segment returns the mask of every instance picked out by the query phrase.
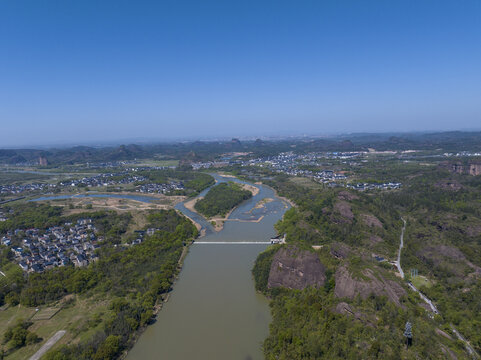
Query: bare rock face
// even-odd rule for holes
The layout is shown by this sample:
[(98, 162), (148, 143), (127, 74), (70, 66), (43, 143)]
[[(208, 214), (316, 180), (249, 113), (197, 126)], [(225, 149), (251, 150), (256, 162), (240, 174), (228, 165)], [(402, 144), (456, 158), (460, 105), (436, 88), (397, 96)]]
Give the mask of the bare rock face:
[(291, 246), (281, 249), (274, 255), (270, 270), (268, 281), (268, 288), (281, 287), (292, 289), (303, 289), (309, 286), (319, 287), (323, 286), (326, 279), (324, 266), (320, 261), (317, 255), (308, 251), (299, 249), (295, 246)]
[(439, 181), (439, 182), (435, 184), (435, 186), (444, 190), (448, 190), (457, 191), (463, 188), (463, 186), (456, 180), (442, 180), (444, 181)]
[[(429, 260), (436, 266), (440, 266), (443, 262), (443, 257), (455, 262), (463, 263), (473, 270), (475, 271), (473, 275), (478, 277), (481, 276), (481, 268), (478, 266), (470, 262), (466, 257), (458, 248), (450, 246), (444, 245), (438, 245), (436, 246), (430, 246), (426, 247), (417, 253), (421, 256), (421, 258)], [(452, 269), (458, 276), (462, 276), (462, 272), (460, 268), (453, 267)]]
[(338, 197), (341, 201), (342, 200), (350, 201), (355, 200), (360, 198), (358, 196), (347, 191), (341, 191), (340, 193), (339, 191)]
[(383, 239), (380, 237), (376, 235), (371, 235), (369, 239), (370, 243), (375, 244), (382, 242), (383, 242)]
[(436, 245), (432, 246), (427, 246), (417, 253), (422, 257), (431, 260), (435, 265), (439, 265), (442, 261), (442, 257), (445, 257), (455, 261), (465, 261), (466, 259), (465, 255), (457, 248), (455, 247), (444, 245)]
[(371, 294), (378, 296), (387, 296), (387, 298), (398, 306), (402, 306), (399, 300), (401, 296), (405, 295), (406, 291), (395, 281), (384, 279), (379, 273), (376, 277), (371, 269), (365, 269), (362, 274), (370, 279), (367, 280), (354, 279), (345, 266), (340, 266), (336, 272), (335, 277), (335, 281), (336, 283), (334, 291), (335, 295), (340, 298), (348, 298), (352, 299), (359, 294), (364, 300)]
[(481, 175), (481, 164), (470, 164), (469, 167), (469, 174), (474, 176)]
[(331, 310), (334, 312), (340, 314), (354, 317), (357, 320), (359, 320), (366, 324), (370, 326), (374, 325), (371, 323), (366, 315), (358, 311), (357, 311), (351, 306), (345, 302), (341, 302), (336, 305), (337, 306)]
[(477, 163), (471, 163), (466, 165), (459, 163), (452, 163), (447, 162), (440, 164), (440, 168), (444, 168), (453, 173), (464, 174), (468, 174), (474, 176), (476, 176), (481, 175), (481, 164)]
[(363, 221), (367, 226), (372, 227), (382, 228), (382, 224), (380, 220), (376, 217), (374, 215), (366, 214), (362, 214), (361, 217)]
[(354, 218), (354, 215), (352, 211), (351, 207), (349, 203), (345, 201), (339, 201), (335, 203), (334, 208), (335, 212), (339, 213), (341, 216), (341, 222), (353, 223), (352, 222)]
[(344, 259), (348, 257), (351, 251), (349, 246), (345, 244), (338, 242), (336, 242), (330, 245), (330, 254), (339, 259)]
[(466, 234), (471, 237), (473, 237), (477, 236), (481, 234), (481, 226), (468, 226), (466, 229)]

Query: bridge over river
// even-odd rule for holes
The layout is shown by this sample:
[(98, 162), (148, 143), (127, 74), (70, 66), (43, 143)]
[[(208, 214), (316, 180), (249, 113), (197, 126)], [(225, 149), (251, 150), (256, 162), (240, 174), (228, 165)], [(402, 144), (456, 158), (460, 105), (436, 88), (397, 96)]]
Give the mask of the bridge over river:
[(264, 242), (244, 241), (236, 241), (232, 242), (224, 241), (195, 241), (194, 244), (209, 245), (259, 245), (268, 245), (273, 244), (270, 242)]
[[(271, 318), (268, 300), (261, 294), (257, 293), (251, 271), (258, 254), (271, 245), (271, 239), (276, 234), (274, 226), (290, 206), (277, 197), (273, 189), (261, 184), (250, 184), (259, 188), (259, 193), (242, 203), (231, 213), (222, 230), (216, 231), (209, 221), (188, 209), (181, 203), (176, 205), (176, 209), (197, 222), (204, 230), (205, 235), (198, 239), (190, 246), (178, 279), (169, 298), (157, 316), (157, 321), (152, 325), (147, 327), (127, 356), (125, 360), (156, 360), (160, 359), (177, 360), (231, 360), (264, 359), (261, 343), (269, 334), (269, 325)], [(213, 174), (218, 182), (233, 181), (239, 183), (245, 183), (235, 178), (225, 177)], [(244, 221), (252, 218), (261, 219), (258, 221)], [(199, 196), (204, 196), (208, 190), (204, 190)], [(262, 199), (273, 199), (267, 202)]]

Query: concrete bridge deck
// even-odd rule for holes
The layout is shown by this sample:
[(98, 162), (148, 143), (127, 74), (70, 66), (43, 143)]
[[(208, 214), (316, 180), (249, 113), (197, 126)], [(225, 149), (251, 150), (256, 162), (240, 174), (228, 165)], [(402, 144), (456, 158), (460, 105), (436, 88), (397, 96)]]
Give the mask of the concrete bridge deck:
[(213, 242), (205, 241), (195, 241), (194, 244), (207, 245), (220, 245), (218, 244), (225, 245), (268, 245), (273, 244), (269, 241), (270, 242), (259, 242), (245, 241), (235, 242), (231, 242), (211, 241)]

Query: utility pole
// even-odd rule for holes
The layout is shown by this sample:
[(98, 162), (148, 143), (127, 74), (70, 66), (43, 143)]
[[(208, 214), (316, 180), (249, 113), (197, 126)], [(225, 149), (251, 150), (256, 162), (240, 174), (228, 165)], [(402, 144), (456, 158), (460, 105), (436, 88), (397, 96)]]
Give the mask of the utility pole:
[(407, 349), (411, 344), (412, 346), (412, 326), (410, 322), (408, 321), (407, 321), (405, 326), (405, 330), (403, 335), (406, 337), (406, 345)]

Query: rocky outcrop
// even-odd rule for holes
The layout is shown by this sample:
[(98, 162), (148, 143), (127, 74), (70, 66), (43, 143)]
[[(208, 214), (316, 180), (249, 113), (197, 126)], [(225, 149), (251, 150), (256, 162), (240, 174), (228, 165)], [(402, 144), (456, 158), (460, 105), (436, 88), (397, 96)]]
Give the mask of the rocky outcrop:
[(375, 244), (383, 242), (383, 239), (380, 237), (376, 235), (370, 235), (369, 240), (371, 244)]
[(340, 217), (342, 218), (336, 220), (336, 219), (331, 216), (331, 220), (335, 222), (337, 222), (352, 223), (354, 216), (350, 204), (345, 201), (338, 201), (334, 206), (334, 211), (342, 216)]
[(382, 224), (380, 220), (376, 217), (374, 215), (366, 214), (362, 214), (361, 216), (362, 220), (367, 226), (372, 227), (382, 228)]
[(474, 176), (481, 175), (481, 164), (479, 163), (462, 164), (460, 163), (451, 163), (445, 162), (447, 163), (443, 163), (439, 166), (448, 170), (453, 173), (464, 174), (468, 174)]
[(335, 295), (340, 298), (348, 298), (352, 299), (358, 295), (359, 295), (364, 299), (368, 298), (371, 294), (378, 296), (386, 295), (388, 299), (398, 306), (401, 306), (399, 298), (407, 293), (402, 286), (398, 283), (396, 281), (384, 279), (380, 274), (374, 275), (374, 272), (370, 269), (365, 269), (362, 273), (369, 280), (354, 279), (349, 272), (346, 266), (340, 266), (336, 272), (335, 277), (335, 283), (336, 283), (334, 291)]
[(374, 326), (367, 315), (357, 310), (347, 303), (345, 302), (339, 302), (332, 310), (333, 312), (344, 315), (349, 316), (351, 316), (369, 326)]
[(464, 187), (456, 180), (443, 180), (438, 182), (434, 185), (437, 187), (444, 190), (448, 190), (457, 191), (462, 189)]
[(280, 249), (274, 256), (271, 265), (268, 281), (268, 288), (283, 287), (291, 289), (303, 289), (309, 286), (318, 287), (323, 286), (326, 279), (324, 266), (320, 261), (318, 256), (314, 253), (304, 250), (300, 250), (295, 245)]
[(468, 226), (465, 231), (468, 236), (473, 237), (477, 236), (481, 234), (481, 226), (477, 225), (479, 226)]
[[(455, 263), (461, 263), (466, 265), (473, 270), (475, 276), (481, 276), (481, 267), (474, 264), (468, 260), (462, 251), (457, 248), (452, 246), (442, 245), (438, 245), (434, 246), (429, 246), (424, 248), (416, 254), (425, 262), (431, 263), (435, 266), (440, 266), (442, 265), (447, 266), (443, 259), (448, 259)], [(453, 273), (459, 276), (462, 276), (462, 269), (453, 265), (449, 267)]]
[(359, 199), (359, 196), (358, 196), (347, 191), (341, 191), (340, 193), (339, 191), (338, 197), (341, 201), (342, 200), (350, 201)]
[(344, 259), (348, 257), (350, 253), (350, 248), (348, 245), (338, 242), (336, 242), (330, 245), (330, 254), (339, 259)]

